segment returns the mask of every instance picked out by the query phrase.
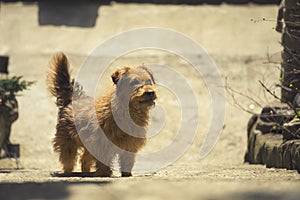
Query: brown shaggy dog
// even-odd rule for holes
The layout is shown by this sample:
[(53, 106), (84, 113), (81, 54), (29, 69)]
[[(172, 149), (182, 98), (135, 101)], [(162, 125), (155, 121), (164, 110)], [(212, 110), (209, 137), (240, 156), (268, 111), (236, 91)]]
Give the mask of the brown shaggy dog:
[(102, 97), (95, 100), (84, 93), (80, 85), (70, 80), (69, 65), (67, 58), (63, 53), (59, 53), (52, 58), (50, 65), (50, 69), (47, 76), (47, 81), (50, 92), (57, 98), (57, 105), (59, 109), (55, 137), (53, 141), (54, 150), (59, 154), (59, 159), (63, 167), (63, 173), (71, 173), (77, 161), (77, 157), (80, 149), (82, 153), (80, 160), (82, 172), (89, 172), (92, 166), (96, 166), (95, 176), (111, 176), (112, 172), (111, 168), (112, 160), (118, 155), (120, 166), (122, 176), (132, 176), (131, 171), (134, 165), (136, 153), (145, 145), (146, 139), (146, 128), (150, 119), (149, 110), (155, 103), (157, 97), (154, 82), (153, 75), (149, 68), (143, 66), (134, 68), (130, 67), (126, 67), (116, 70), (111, 76), (113, 83), (113, 87)]

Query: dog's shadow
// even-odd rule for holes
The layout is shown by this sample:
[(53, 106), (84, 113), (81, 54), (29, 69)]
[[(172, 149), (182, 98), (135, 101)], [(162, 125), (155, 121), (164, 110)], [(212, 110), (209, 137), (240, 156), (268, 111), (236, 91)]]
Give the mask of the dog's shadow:
[[(59, 177), (63, 178), (72, 177), (89, 178), (87, 177), (101, 178), (101, 177), (95, 176), (95, 172), (76, 172), (66, 173), (58, 172), (55, 172), (51, 173), (51, 176), (54, 177)], [(138, 174), (132, 177), (147, 177), (155, 175), (157, 173), (153, 172), (155, 173), (142, 174)], [(110, 177), (102, 177), (103, 178), (120, 178), (120, 176), (114, 175)], [(126, 177), (129, 178), (131, 177)]]
[(82, 177), (80, 178), (89, 177), (97, 177), (94, 174), (94, 172), (78, 172), (64, 173), (58, 172), (54, 172), (50, 174), (52, 175), (50, 176), (55, 177)]

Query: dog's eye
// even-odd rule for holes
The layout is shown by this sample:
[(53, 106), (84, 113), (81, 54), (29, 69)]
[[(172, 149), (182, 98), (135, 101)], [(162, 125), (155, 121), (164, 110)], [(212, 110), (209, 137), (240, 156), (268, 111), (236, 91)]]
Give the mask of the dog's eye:
[(139, 81), (136, 79), (135, 79), (131, 81), (130, 84), (131, 86), (135, 86), (139, 84)]
[(146, 81), (146, 85), (153, 85), (152, 79), (151, 81), (150, 79)]

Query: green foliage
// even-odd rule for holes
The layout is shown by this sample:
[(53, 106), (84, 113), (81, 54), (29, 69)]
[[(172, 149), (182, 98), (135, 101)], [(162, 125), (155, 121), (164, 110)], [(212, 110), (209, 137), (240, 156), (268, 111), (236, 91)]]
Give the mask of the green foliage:
[(0, 82), (0, 99), (2, 99), (2, 101), (5, 101), (10, 99), (14, 97), (16, 94), (17, 93), (27, 89), (34, 83), (33, 81), (29, 81), (21, 80), (22, 78), (22, 76), (13, 76), (12, 78), (6, 79), (1, 79)]
[(296, 118), (300, 119), (300, 110), (296, 111), (298, 112), (295, 111), (296, 113), (293, 118), (294, 119), (298, 119)]
[(284, 81), (282, 77), (280, 77), (279, 80), (281, 83)]

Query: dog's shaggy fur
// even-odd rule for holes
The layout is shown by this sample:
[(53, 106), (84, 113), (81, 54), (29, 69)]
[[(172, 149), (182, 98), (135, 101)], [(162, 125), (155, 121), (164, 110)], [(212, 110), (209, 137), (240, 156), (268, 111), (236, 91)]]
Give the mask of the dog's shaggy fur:
[[(48, 87), (51, 94), (57, 98), (56, 103), (59, 109), (55, 137), (53, 141), (54, 150), (59, 154), (59, 159), (63, 167), (63, 173), (71, 173), (77, 161), (77, 157), (80, 149), (82, 150), (81, 157), (81, 168), (82, 172), (90, 172), (92, 166), (96, 166), (95, 176), (112, 176), (111, 164), (113, 159), (118, 155), (120, 166), (122, 176), (132, 176), (131, 171), (135, 161), (135, 154), (145, 145), (146, 139), (146, 128), (150, 119), (149, 110), (154, 104), (157, 97), (153, 75), (150, 69), (144, 66), (134, 68), (130, 67), (124, 67), (115, 71), (111, 76), (113, 83), (112, 88), (102, 97), (95, 100), (84, 93), (81, 87), (78, 83), (71, 81), (67, 57), (62, 53), (58, 53), (52, 59), (50, 63), (50, 69), (47, 76)], [(125, 131), (123, 125), (127, 126)], [(132, 131), (128, 134), (128, 130)]]

